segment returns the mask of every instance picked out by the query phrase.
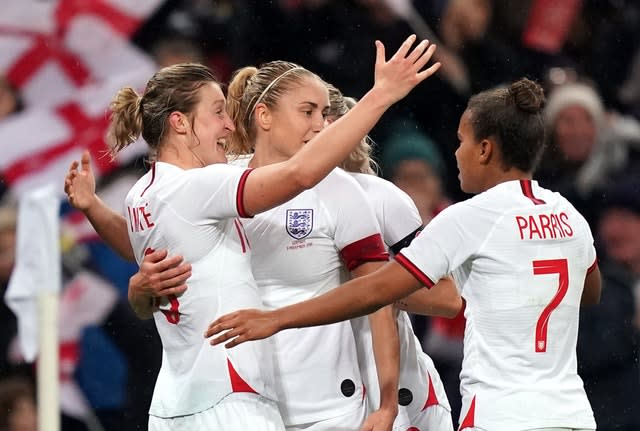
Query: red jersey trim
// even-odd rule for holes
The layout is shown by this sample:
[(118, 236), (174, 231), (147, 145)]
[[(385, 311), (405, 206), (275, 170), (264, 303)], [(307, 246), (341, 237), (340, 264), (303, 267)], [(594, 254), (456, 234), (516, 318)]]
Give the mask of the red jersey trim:
[(246, 253), (247, 249), (243, 235), (243, 230), (240, 225), (237, 219), (234, 219), (234, 224), (241, 243), (242, 253)]
[(238, 215), (243, 218), (250, 218), (253, 216), (246, 212), (243, 199), (244, 197), (244, 189), (246, 182), (248, 176), (253, 169), (249, 168), (249, 169), (245, 170), (241, 176), (238, 186), (236, 197), (236, 203)]
[(428, 396), (424, 406), (423, 405), (422, 411), (426, 410), (429, 407), (436, 405), (440, 404), (439, 403), (431, 377), (429, 373), (427, 371), (427, 377), (429, 382), (428, 387)]
[(596, 258), (592, 264), (587, 270), (587, 275), (593, 272), (598, 266), (598, 261), (597, 256)]
[(547, 203), (543, 200), (537, 198), (533, 195), (532, 186), (531, 180), (526, 179), (528, 180), (520, 180), (520, 184), (523, 194), (528, 198), (529, 198), (534, 204), (539, 205)]
[(234, 392), (240, 392), (257, 393), (237, 372), (231, 363), (229, 359), (227, 359), (227, 364), (232, 390)]
[(475, 394), (471, 402), (469, 409), (466, 414), (464, 419), (460, 424), (459, 430), (463, 430), (465, 428), (471, 428), (475, 427), (475, 407), (476, 397)]
[(151, 180), (150, 182), (143, 191), (140, 196), (141, 197), (143, 196), (145, 192), (149, 189), (154, 182), (155, 178), (156, 170), (156, 164), (154, 161), (151, 167)]
[(435, 283), (425, 274), (416, 266), (401, 253), (399, 253), (394, 257), (397, 262), (401, 265), (415, 277), (421, 283), (428, 288), (432, 288)]
[(380, 234), (376, 232), (376, 234), (363, 238), (352, 243), (343, 248), (340, 253), (344, 262), (348, 269), (350, 271), (367, 262), (380, 261), (389, 261), (389, 255), (385, 248)]

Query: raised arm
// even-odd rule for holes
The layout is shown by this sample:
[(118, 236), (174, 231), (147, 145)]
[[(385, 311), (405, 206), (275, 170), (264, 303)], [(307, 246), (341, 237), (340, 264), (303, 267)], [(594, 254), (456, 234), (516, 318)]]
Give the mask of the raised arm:
[(344, 116), (327, 127), (292, 157), (287, 161), (258, 168), (253, 171), (247, 178), (244, 190), (244, 207), (249, 214), (259, 213), (289, 200), (305, 189), (311, 188), (342, 162), (359, 143), (391, 105), (404, 97), (418, 84), (437, 71), (441, 64), (437, 63), (426, 69), (422, 70), (431, 58), (436, 47), (424, 41), (411, 50), (416, 36), (410, 36), (390, 59), (386, 62), (384, 45), (376, 40), (375, 84), (370, 91)]
[(96, 186), (95, 177), (91, 167), (89, 151), (85, 151), (82, 156), (81, 161), (73, 161), (65, 178), (64, 190), (71, 205), (83, 212), (100, 237), (115, 251), (123, 258), (130, 261), (136, 261), (128, 236), (126, 219), (106, 205), (95, 193)]

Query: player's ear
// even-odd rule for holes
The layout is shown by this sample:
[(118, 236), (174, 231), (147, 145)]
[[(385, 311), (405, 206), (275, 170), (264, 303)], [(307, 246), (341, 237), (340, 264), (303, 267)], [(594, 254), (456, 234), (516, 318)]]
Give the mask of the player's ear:
[(178, 111), (174, 111), (169, 114), (169, 123), (172, 128), (179, 134), (185, 134), (187, 133), (189, 121), (183, 113)]
[(492, 157), (496, 148), (495, 140), (488, 138), (483, 140), (479, 143), (478, 150), (478, 154), (479, 162), (484, 165), (488, 164)]
[(272, 118), (270, 110), (264, 103), (258, 103), (254, 109), (254, 114), (258, 127), (266, 131), (270, 130), (271, 126)]

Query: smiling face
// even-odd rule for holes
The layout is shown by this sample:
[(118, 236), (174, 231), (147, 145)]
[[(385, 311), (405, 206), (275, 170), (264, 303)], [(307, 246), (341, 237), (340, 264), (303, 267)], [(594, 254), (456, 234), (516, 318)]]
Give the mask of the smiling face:
[(225, 97), (219, 85), (212, 82), (201, 87), (198, 92), (199, 100), (191, 116), (193, 125), (192, 131), (193, 137), (192, 151), (200, 158), (205, 165), (227, 162), (224, 145), (224, 140), (235, 128), (226, 110), (226, 102)]
[(459, 173), (459, 178), (461, 190), (466, 193), (478, 193), (482, 191), (479, 168), (481, 166), (478, 159), (479, 145), (474, 133), (471, 121), (471, 111), (466, 110), (461, 117), (457, 134), (459, 142), (459, 146), (455, 152), (455, 156)]
[(275, 106), (269, 110), (265, 118), (268, 123), (268, 141), (271, 148), (283, 158), (287, 159), (294, 155), (301, 147), (319, 133), (325, 125), (326, 112), (329, 108), (329, 100), (327, 88), (317, 77), (309, 76), (303, 78), (298, 85), (293, 87), (282, 95)]

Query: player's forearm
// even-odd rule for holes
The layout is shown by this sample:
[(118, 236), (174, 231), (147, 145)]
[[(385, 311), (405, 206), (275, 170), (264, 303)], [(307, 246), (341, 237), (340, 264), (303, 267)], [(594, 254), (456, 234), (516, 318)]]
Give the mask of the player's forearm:
[(398, 393), (400, 366), (400, 345), (396, 317), (392, 306), (387, 306), (368, 316), (371, 330), (373, 345), (373, 350), (376, 366), (380, 391), (380, 406), (373, 406), (374, 409), (384, 409), (397, 414), (398, 404)]
[(275, 320), (279, 330), (290, 328), (323, 325), (370, 314), (386, 305), (408, 295), (419, 288), (420, 283), (397, 263), (392, 261), (387, 263), (381, 268), (371, 274), (351, 280), (344, 284), (318, 297), (273, 311), (271, 317)]
[(129, 280), (128, 295), (128, 300), (131, 307), (137, 317), (144, 320), (152, 318), (155, 309), (154, 304), (154, 298), (149, 295), (140, 292), (139, 286), (141, 282), (139, 278), (139, 273), (135, 273)]
[(153, 298), (145, 295), (138, 295), (129, 293), (128, 299), (131, 307), (134, 312), (138, 318), (144, 320), (152, 318), (154, 309), (153, 304)]
[(450, 318), (456, 317), (462, 306), (462, 300), (453, 281), (453, 280), (446, 278), (439, 281), (429, 289), (425, 288), (420, 289), (410, 295), (399, 300), (394, 303), (396, 307), (402, 310), (417, 314)]
[(109, 208), (100, 198), (96, 196), (95, 203), (88, 208), (84, 213), (88, 220), (105, 243), (123, 258), (129, 261), (135, 261), (135, 257), (128, 236), (126, 219), (121, 215)]
[(285, 329), (315, 326), (334, 323), (345, 320), (366, 315), (374, 312), (386, 304), (383, 300), (379, 300), (372, 295), (367, 295), (368, 287), (367, 281), (368, 275), (350, 281), (320, 296), (302, 302), (278, 309), (273, 311), (280, 330)]

